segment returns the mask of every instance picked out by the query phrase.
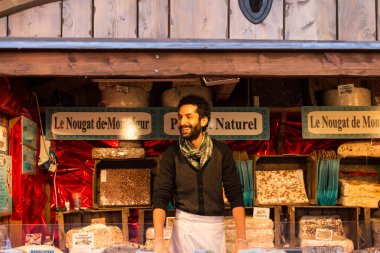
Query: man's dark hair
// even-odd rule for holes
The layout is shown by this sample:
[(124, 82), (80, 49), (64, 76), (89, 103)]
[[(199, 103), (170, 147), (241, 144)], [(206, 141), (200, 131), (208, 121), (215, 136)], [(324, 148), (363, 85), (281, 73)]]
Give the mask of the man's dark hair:
[(211, 116), (211, 111), (209, 103), (202, 97), (197, 95), (189, 94), (191, 95), (184, 96), (180, 101), (177, 108), (179, 110), (181, 106), (190, 104), (196, 106), (197, 106), (197, 112), (199, 115), (199, 120), (203, 118), (203, 117), (207, 117), (208, 121), (207, 123), (202, 129), (203, 133), (207, 128), (210, 122)]

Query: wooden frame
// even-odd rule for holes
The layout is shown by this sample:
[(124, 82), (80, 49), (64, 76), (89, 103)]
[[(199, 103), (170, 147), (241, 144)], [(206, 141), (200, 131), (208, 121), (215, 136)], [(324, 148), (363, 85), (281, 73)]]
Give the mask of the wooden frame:
[(374, 52), (239, 52), (148, 52), (142, 51), (136, 52), (15, 52), (3, 51), (0, 55), (0, 75), (7, 76), (82, 76), (135, 77), (147, 78), (147, 76), (156, 78), (173, 77), (208, 76), (237, 76), (241, 77), (256, 76), (268, 76), (277, 77), (282, 76), (307, 77), (324, 76), (350, 76), (373, 77), (380, 76), (380, 52)]
[(357, 77), (380, 77), (380, 43), (340, 42), (264, 41), (257, 42), (236, 40), (173, 40), (169, 41), (155, 40), (73, 40), (52, 39), (48, 40), (34, 39), (26, 40), (12, 39), (0, 40), (0, 75), (7, 76), (67, 76), (76, 77), (80, 76), (101, 77), (155, 78), (208, 76), (219, 77), (262, 77), (266, 76), (279, 77), (283, 76), (306, 77), (328, 77), (334, 76)]

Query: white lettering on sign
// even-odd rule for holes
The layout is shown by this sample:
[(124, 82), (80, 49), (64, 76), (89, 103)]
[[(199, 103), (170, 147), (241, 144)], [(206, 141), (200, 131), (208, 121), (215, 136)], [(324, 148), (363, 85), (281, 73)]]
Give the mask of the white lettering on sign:
[[(212, 112), (211, 116), (211, 120), (207, 132), (211, 135), (232, 135), (236, 136), (241, 135), (260, 135), (263, 131), (263, 118), (261, 114), (256, 112)], [(172, 135), (179, 135), (177, 115), (176, 111), (164, 114), (164, 130), (165, 134)]]
[(309, 132), (315, 134), (380, 134), (380, 111), (314, 111), (307, 114), (307, 127)]
[(78, 135), (114, 135), (119, 136), (124, 139), (136, 139), (142, 135), (149, 135), (152, 131), (152, 121), (150, 113), (140, 112), (58, 112), (52, 114), (52, 119), (51, 130), (53, 135), (58, 135), (62, 136), (71, 135), (73, 136)]

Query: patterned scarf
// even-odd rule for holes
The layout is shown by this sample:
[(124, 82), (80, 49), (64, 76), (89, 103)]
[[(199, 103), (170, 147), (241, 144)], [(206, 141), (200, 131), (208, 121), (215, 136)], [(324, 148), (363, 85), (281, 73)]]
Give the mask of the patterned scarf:
[(193, 148), (190, 142), (184, 139), (180, 138), (179, 144), (181, 152), (192, 165), (198, 170), (202, 168), (211, 156), (212, 155), (213, 145), (212, 140), (205, 131), (204, 136), (201, 145), (196, 149)]

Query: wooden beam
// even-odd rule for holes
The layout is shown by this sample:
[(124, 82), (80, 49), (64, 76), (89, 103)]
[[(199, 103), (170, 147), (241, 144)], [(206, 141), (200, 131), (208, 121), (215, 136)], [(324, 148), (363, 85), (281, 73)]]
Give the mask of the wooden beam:
[(275, 77), (286, 76), (302, 77), (331, 76), (341, 76), (352, 77), (356, 76), (369, 77), (380, 77), (380, 52), (265, 52), (261, 52), (191, 51), (149, 52), (145, 51), (135, 52), (125, 51), (117, 52), (105, 51), (107, 52), (91, 51), (84, 52), (76, 51), (72, 52), (68, 51), (53, 52), (49, 51), (42, 52), (10, 51), (1, 51), (0, 56), (0, 75), (7, 76), (54, 76), (125, 77), (150, 77), (155, 78), (209, 76), (221, 77), (232, 76), (246, 77), (271, 76)]
[(60, 0), (1, 0), (0, 3), (0, 18), (15, 13), (34, 7), (42, 5), (48, 3), (59, 1)]

